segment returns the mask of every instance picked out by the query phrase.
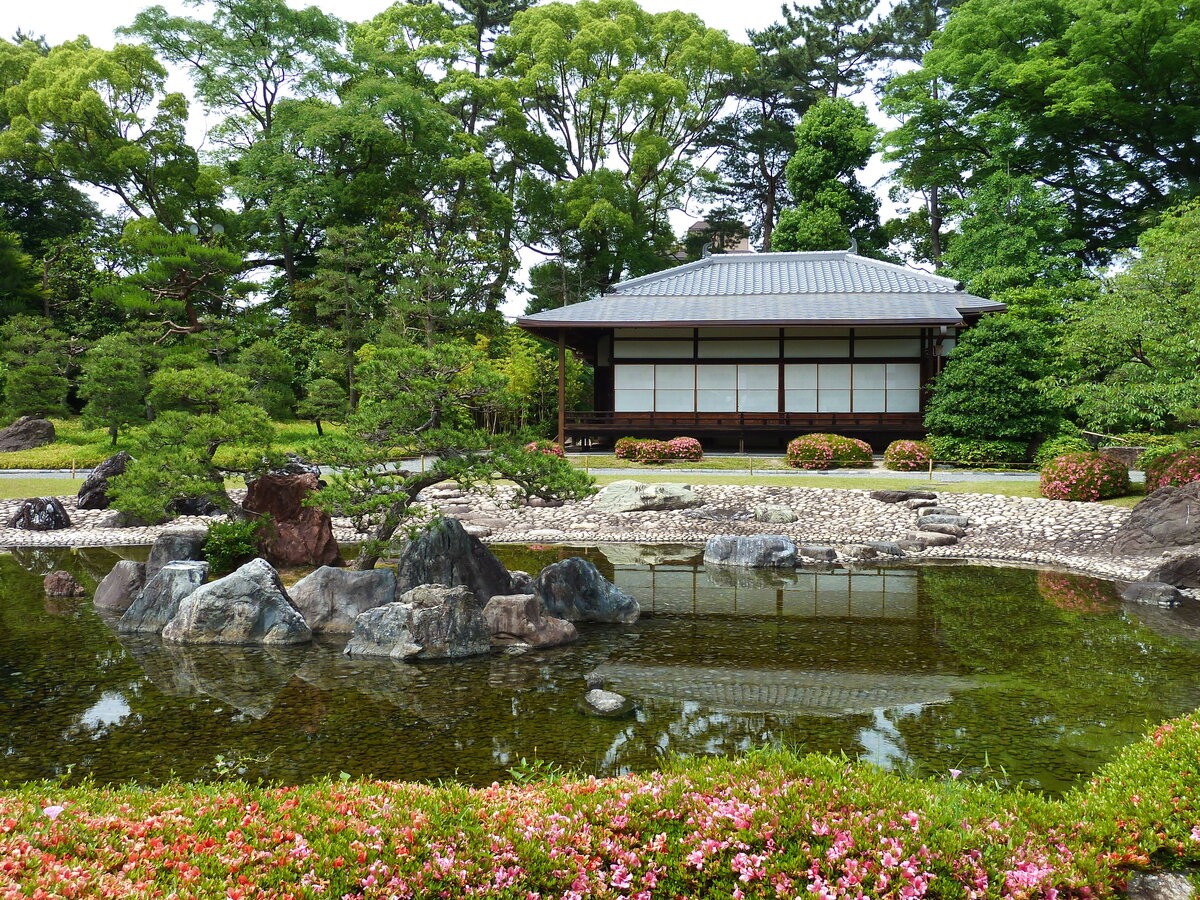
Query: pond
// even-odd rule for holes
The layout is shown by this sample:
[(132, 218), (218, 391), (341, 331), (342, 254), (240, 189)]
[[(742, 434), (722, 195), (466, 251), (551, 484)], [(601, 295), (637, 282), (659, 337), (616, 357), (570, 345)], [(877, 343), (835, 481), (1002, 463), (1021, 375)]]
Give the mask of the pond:
[[(932, 566), (741, 575), (704, 569), (694, 548), (620, 546), (600, 548), (493, 548), (509, 567), (533, 571), (566, 555), (585, 555), (643, 605), (643, 618), (633, 626), (583, 626), (580, 643), (554, 650), (422, 664), (346, 659), (337, 640), (291, 650), (173, 646), (155, 638), (118, 636), (87, 600), (48, 600), (41, 591), (42, 573), (65, 567), (91, 587), (119, 557), (105, 549), (0, 553), (0, 782), (89, 775), (97, 782), (207, 779), (230, 773), (288, 783), (342, 772), (405, 780), (457, 779), (476, 785), (504, 779), (524, 756), (598, 776), (654, 768), (665, 754), (730, 754), (772, 744), (859, 757), (888, 768), (941, 777), (951, 770), (1057, 793), (1074, 784), (1155, 722), (1200, 706), (1200, 644), (1194, 623), (1139, 623), (1143, 611), (1122, 607), (1111, 584), (1075, 575), (973, 566)], [(585, 674), (596, 670), (641, 706), (635, 718), (623, 720), (589, 718), (576, 710)]]

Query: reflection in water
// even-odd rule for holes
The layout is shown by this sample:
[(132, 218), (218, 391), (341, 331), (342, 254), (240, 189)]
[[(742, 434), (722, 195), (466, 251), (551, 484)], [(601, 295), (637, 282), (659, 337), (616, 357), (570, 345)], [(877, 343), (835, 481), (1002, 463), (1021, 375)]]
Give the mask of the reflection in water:
[[(1025, 571), (966, 567), (760, 572), (704, 569), (694, 548), (620, 547), (585, 551), (607, 576), (641, 601), (646, 616), (634, 625), (584, 626), (577, 645), (538, 652), (419, 664), (343, 657), (338, 639), (300, 648), (180, 647), (151, 636), (116, 635), (86, 599), (52, 616), (43, 607), (40, 569), (47, 565), (70, 570), (89, 586), (116, 558), (99, 550), (0, 561), (0, 780), (52, 777), (71, 767), (100, 781), (213, 777), (215, 758), (237, 759), (248, 777), (292, 781), (343, 771), (383, 777), (491, 782), (524, 757), (605, 775), (656, 766), (664, 754), (728, 754), (776, 743), (859, 756), (882, 766), (942, 775), (951, 767), (991, 779), (1002, 772), (1043, 790), (1061, 791), (1144, 730), (1144, 724), (1200, 705), (1200, 632), (1184, 614), (1146, 613), (1147, 628), (1123, 615), (1104, 582)], [(575, 711), (584, 675), (595, 670), (640, 705), (636, 717), (619, 721), (590, 718)], [(510, 567), (534, 570), (573, 551), (498, 548)]]

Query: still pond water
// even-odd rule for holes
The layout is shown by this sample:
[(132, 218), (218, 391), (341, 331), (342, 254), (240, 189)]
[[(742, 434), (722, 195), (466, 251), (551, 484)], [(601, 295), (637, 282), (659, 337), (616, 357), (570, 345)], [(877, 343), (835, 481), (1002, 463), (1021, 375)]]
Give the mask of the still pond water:
[[(655, 767), (663, 754), (729, 754), (779, 742), (807, 750), (837, 752), (923, 775), (943, 775), (952, 769), (1057, 793), (1077, 782), (1154, 722), (1200, 706), (1200, 629), (1163, 613), (1124, 608), (1105, 581), (1046, 572), (964, 566), (740, 575), (704, 569), (693, 549), (625, 546), (587, 549), (494, 547), (509, 567), (532, 571), (567, 555), (586, 555), (644, 607), (635, 626), (584, 626), (578, 645), (522, 655), (417, 664), (345, 659), (338, 640), (292, 650), (172, 646), (155, 638), (118, 636), (87, 600), (48, 600), (42, 595), (41, 575), (57, 567), (72, 571), (91, 588), (119, 557), (106, 550), (0, 553), (0, 782), (87, 775), (102, 783), (124, 780), (207, 779), (235, 772), (252, 779), (292, 782), (343, 772), (395, 779), (455, 778), (478, 785), (501, 779), (525, 756), (600, 776)], [(575, 709), (585, 674), (596, 670), (641, 705), (635, 719), (588, 718)]]

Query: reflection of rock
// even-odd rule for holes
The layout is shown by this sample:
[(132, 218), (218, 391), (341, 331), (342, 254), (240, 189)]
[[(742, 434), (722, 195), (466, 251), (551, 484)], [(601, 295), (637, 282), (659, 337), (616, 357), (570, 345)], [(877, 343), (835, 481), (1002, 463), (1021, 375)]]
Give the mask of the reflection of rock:
[(180, 602), (204, 584), (209, 568), (207, 562), (191, 561), (178, 561), (166, 564), (150, 579), (123, 614), (118, 627), (119, 633), (149, 633), (158, 634), (177, 614)]
[(323, 566), (290, 587), (289, 594), (293, 603), (300, 611), (313, 632), (352, 633), (355, 618), (364, 611), (396, 601), (396, 579), (394, 570), (387, 568), (358, 571)]
[(694, 562), (702, 553), (694, 546), (678, 545), (618, 544), (599, 547), (599, 551), (612, 565), (621, 567), (654, 566), (668, 564), (685, 564)]
[(107, 492), (110, 478), (124, 474), (128, 462), (132, 461), (132, 457), (125, 451), (121, 451), (102, 462), (93, 469), (78, 491), (76, 505), (77, 509), (86, 510), (108, 509), (110, 502)]
[(18, 452), (37, 448), (54, 442), (56, 438), (55, 426), (48, 420), (30, 416), (22, 416), (5, 428), (0, 430), (0, 452)]
[(432, 522), (407, 544), (397, 566), (397, 591), (402, 593), (420, 585), (433, 584), (467, 587), (481, 608), (492, 596), (512, 594), (511, 577), (506, 568), (477, 538), (466, 533), (457, 519), (439, 519)]
[(178, 611), (162, 631), (163, 640), (192, 644), (240, 644), (291, 645), (310, 642), (312, 634), (303, 617), (290, 600), (276, 571), (264, 559), (254, 559), (242, 566), (229, 575), (199, 587), (180, 601)]
[(7, 527), (21, 530), (40, 531), (60, 530), (71, 527), (72, 522), (61, 502), (56, 497), (38, 497), (24, 500), (7, 523)]
[(677, 484), (646, 484), (632, 480), (615, 481), (600, 490), (593, 499), (592, 504), (595, 509), (613, 513), (659, 510), (677, 510), (698, 506), (702, 502), (689, 485)]
[(1145, 603), (1126, 603), (1122, 609), (1127, 615), (1159, 634), (1171, 638), (1181, 638), (1191, 641), (1200, 641), (1200, 602), (1189, 598), (1173, 608), (1169, 609)]
[(201, 528), (166, 530), (154, 539), (146, 564), (146, 580), (152, 579), (163, 566), (172, 561), (198, 561), (204, 559), (203, 546), (207, 538), (207, 529)]
[(68, 572), (61, 570), (57, 570), (46, 575), (43, 580), (44, 591), (47, 597), (56, 598), (68, 598), (85, 596), (87, 592), (75, 577)]
[(711, 584), (723, 587), (786, 589), (795, 586), (798, 577), (795, 571), (763, 568), (757, 569), (738, 567), (706, 566), (704, 572)]
[(65, 548), (13, 548), (9, 551), (16, 564), (26, 571), (38, 575), (44, 575), (63, 567), (71, 552)]
[(119, 560), (98, 584), (93, 599), (94, 604), (99, 608), (122, 612), (126, 611), (144, 587), (145, 575), (145, 564), (127, 560)]
[[(1191, 588), (1200, 587), (1200, 544), (1191, 550), (1173, 554), (1162, 561), (1148, 573), (1146, 580), (1164, 583), (1180, 587)], [(1196, 511), (1200, 516), (1200, 503)], [(1200, 481), (1193, 484), (1200, 485)]]
[(456, 658), (487, 653), (490, 648), (490, 634), (482, 610), (470, 591), (461, 586), (421, 585), (402, 594), (397, 602), (366, 611), (355, 619), (353, 634), (344, 651), (349, 656), (366, 656), (414, 659)]
[(1114, 543), (1114, 552), (1119, 555), (1149, 554), (1164, 550), (1200, 545), (1200, 482), (1193, 482), (1180, 487), (1166, 486), (1154, 491), (1134, 507), (1125, 523), (1118, 529)]
[(570, 622), (546, 615), (541, 602), (536, 595), (527, 594), (511, 596), (496, 596), (490, 599), (484, 610), (484, 615), (490, 631), (492, 645), (499, 646), (521, 643), (534, 647), (550, 647), (572, 642), (578, 639), (578, 632)]
[(781, 535), (757, 535), (753, 536), (721, 536), (710, 538), (704, 547), (704, 565), (731, 566), (750, 568), (794, 568), (797, 560), (797, 548), (792, 541)]
[(535, 593), (550, 615), (573, 622), (630, 623), (636, 621), (640, 614), (640, 606), (636, 600), (623, 592), (601, 575), (595, 565), (581, 557), (573, 557), (545, 567), (534, 582)]

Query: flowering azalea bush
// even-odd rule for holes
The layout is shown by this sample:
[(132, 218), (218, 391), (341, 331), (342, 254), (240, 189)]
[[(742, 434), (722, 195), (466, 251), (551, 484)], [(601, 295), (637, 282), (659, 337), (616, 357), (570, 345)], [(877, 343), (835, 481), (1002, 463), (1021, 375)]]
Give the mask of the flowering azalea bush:
[(842, 467), (870, 467), (872, 463), (872, 448), (864, 441), (833, 434), (815, 433), (796, 438), (787, 445), (786, 460), (791, 467), (811, 470), (826, 469)]
[(1110, 457), (1095, 452), (1079, 452), (1057, 457), (1042, 468), (1040, 479), (1040, 489), (1042, 496), (1050, 499), (1084, 501), (1090, 502), (1121, 496), (1129, 492), (1130, 485), (1128, 468), (1122, 463)]
[(884, 465), (888, 470), (909, 471), (927, 470), (930, 463), (934, 457), (933, 448), (928, 442), (916, 440), (897, 440), (889, 444), (884, 453)]
[(482, 788), (349, 780), (290, 786), (171, 784), (159, 789), (31, 784), (0, 794), (0, 898), (25, 897), (379, 898), (476, 897), (527, 900), (531, 898), (792, 898), (918, 900), (925, 897), (1013, 900), (1107, 897), (1123, 885), (1131, 868), (1155, 864), (1178, 869), (1200, 862), (1200, 716), (1195, 714), (1167, 723), (1098, 772), (1088, 785), (1058, 801), (958, 779), (958, 769), (937, 780), (910, 779), (838, 758), (764, 750), (733, 760), (680, 761), (659, 772), (608, 779), (552, 779)]
[(554, 442), (547, 440), (536, 440), (525, 445), (524, 449), (529, 452), (539, 452), (547, 455), (551, 455), (565, 458), (565, 454), (561, 446)]
[(1200, 480), (1200, 450), (1188, 449), (1162, 456), (1150, 462), (1145, 469), (1147, 494), (1166, 485), (1180, 486)]
[(703, 457), (702, 446), (697, 439), (689, 437), (677, 437), (667, 441), (652, 439), (641, 439), (626, 437), (618, 440), (614, 446), (614, 453), (618, 458), (645, 463), (657, 463), (680, 460), (685, 461), (700, 461)]

